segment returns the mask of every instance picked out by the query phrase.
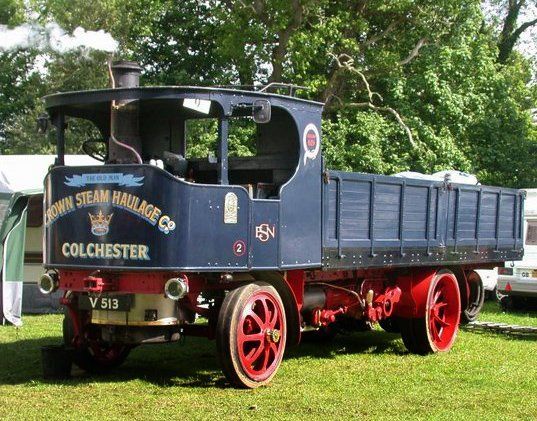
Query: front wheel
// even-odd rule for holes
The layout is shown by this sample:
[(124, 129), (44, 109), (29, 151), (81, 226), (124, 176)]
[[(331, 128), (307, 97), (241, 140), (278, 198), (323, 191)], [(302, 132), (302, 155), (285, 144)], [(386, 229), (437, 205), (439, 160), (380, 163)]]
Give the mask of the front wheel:
[(284, 306), (280, 297), (275, 289), (271, 285), (254, 283), (243, 286), (229, 292), (225, 298), (221, 307), (217, 324), (217, 348), (223, 371), (227, 379), (235, 386), (245, 388), (255, 388), (269, 383), (276, 373), (280, 365), (285, 349), (287, 329)]
[(404, 344), (410, 352), (418, 354), (425, 354), (448, 351), (452, 346), (458, 331), (461, 310), (460, 295), (458, 284), (454, 274), (447, 270), (441, 270), (430, 280), (425, 306), (425, 316), (420, 318), (400, 318), (398, 321)]

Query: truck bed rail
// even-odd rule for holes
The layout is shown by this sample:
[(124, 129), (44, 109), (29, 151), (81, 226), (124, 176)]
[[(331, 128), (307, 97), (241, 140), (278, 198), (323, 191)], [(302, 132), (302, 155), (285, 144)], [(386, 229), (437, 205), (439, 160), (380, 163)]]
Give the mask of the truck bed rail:
[(515, 189), (457, 184), (452, 183), (359, 173), (330, 171), (325, 174), (325, 183), (323, 189), (323, 268), (346, 268), (439, 265), (469, 263), (488, 263), (519, 259), (523, 255), (522, 223), (524, 192)]

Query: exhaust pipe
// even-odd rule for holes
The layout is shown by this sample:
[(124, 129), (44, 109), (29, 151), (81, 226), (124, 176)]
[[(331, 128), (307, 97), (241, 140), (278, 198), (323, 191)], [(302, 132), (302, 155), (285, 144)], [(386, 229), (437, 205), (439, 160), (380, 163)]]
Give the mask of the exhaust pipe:
[(41, 276), (37, 283), (39, 290), (42, 294), (47, 295), (51, 294), (56, 291), (59, 287), (59, 280), (57, 272), (47, 272)]
[[(109, 161), (112, 163), (142, 163), (142, 142), (139, 131), (139, 101), (134, 101), (128, 100), (113, 100), (111, 110), (109, 152)], [(135, 88), (139, 87), (139, 80), (142, 69), (137, 63), (129, 61), (118, 61), (110, 64), (109, 71), (113, 88)]]

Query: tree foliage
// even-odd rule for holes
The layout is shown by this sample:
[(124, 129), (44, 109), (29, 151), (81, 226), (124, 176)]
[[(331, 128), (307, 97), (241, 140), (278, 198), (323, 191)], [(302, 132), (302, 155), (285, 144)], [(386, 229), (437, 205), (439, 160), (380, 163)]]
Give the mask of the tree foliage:
[[(120, 56), (140, 61), (145, 70), (143, 78), (146, 84), (197, 85), (255, 84), (274, 82), (285, 82), (305, 86), (300, 96), (325, 102), (325, 119), (323, 125), (324, 151), (329, 167), (387, 174), (404, 170), (428, 172), (452, 168), (476, 173), (482, 182), (521, 187), (537, 186), (537, 167), (533, 159), (537, 136), (536, 128), (531, 121), (530, 109), (536, 107), (536, 89), (531, 83), (531, 63), (511, 48), (508, 60), (498, 60), (503, 38), (502, 32), (495, 31), (484, 19), (479, 0), (343, 0), (336, 2), (324, 0), (142, 0), (134, 4), (127, 0), (97, 0), (90, 3), (80, 0), (34, 0), (27, 3), (41, 22), (54, 20), (69, 31), (79, 26), (110, 31), (120, 43)], [(0, 148), (5, 153), (46, 151), (51, 146), (34, 136), (32, 121), (42, 106), (36, 97), (50, 92), (107, 86), (104, 53), (92, 53), (82, 57), (73, 53), (61, 56), (49, 54), (45, 64), (46, 72), (31, 72), (35, 51), (20, 51), (15, 54), (0, 54), (0, 66), (8, 62), (12, 72), (7, 76), (2, 71), (0, 111), (5, 138)], [(238, 154), (250, 153), (250, 133), (245, 129), (233, 133), (233, 150)], [(209, 143), (198, 146), (200, 151), (209, 150)], [(75, 135), (72, 150), (80, 143)]]

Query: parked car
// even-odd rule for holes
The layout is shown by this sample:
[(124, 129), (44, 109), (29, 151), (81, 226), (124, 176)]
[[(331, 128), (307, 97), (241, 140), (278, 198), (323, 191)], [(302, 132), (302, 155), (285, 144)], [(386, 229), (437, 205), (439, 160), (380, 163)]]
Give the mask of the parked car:
[(524, 213), (524, 255), (522, 260), (518, 261), (506, 262), (505, 266), (498, 269), (498, 292), (502, 295), (501, 302), (502, 306), (507, 309), (512, 308), (518, 308), (523, 306), (529, 302), (537, 301), (537, 189), (526, 189), (526, 197)]

